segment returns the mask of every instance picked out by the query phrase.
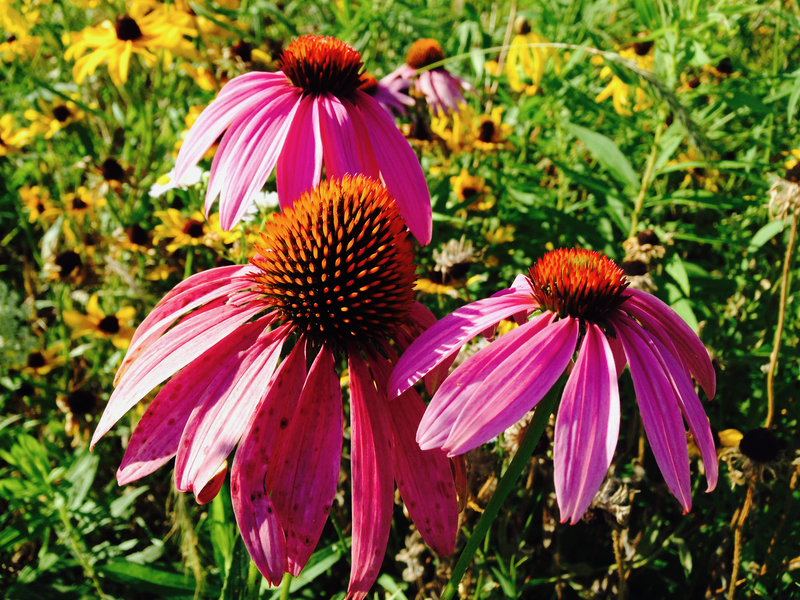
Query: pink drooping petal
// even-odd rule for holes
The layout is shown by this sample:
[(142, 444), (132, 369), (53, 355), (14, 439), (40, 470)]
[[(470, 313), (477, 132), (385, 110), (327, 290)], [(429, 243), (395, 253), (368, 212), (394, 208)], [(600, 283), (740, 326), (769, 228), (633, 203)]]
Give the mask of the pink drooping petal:
[(391, 525), (394, 491), (394, 473), (392, 452), (390, 447), (391, 431), (385, 398), (377, 392), (372, 376), (356, 347), (348, 351), (350, 382), (351, 427), (352, 501), (353, 526), (352, 543), (352, 565), (347, 597), (360, 600), (366, 596), (378, 576), (385, 552)]
[(253, 117), (248, 125), (247, 133), (243, 134), (239, 144), (230, 150), (231, 158), (225, 169), (216, 174), (226, 180), (220, 195), (220, 224), (224, 230), (230, 230), (242, 217), (251, 203), (254, 194), (262, 188), (276, 164), (287, 134), (301, 99), (299, 91), (294, 91), (277, 97), (268, 107)]
[[(518, 421), (543, 398), (567, 367), (575, 350), (578, 338), (579, 326), (577, 319), (566, 318), (561, 321), (544, 326), (532, 337), (528, 337), (549, 315), (544, 315), (531, 323), (531, 327), (524, 326), (505, 335), (497, 343), (520, 329), (529, 329), (527, 334), (518, 334), (517, 339), (527, 338), (516, 353), (501, 360), (489, 362), (476, 361), (486, 367), (481, 383), (477, 385), (454, 424), (450, 433), (442, 448), (452, 455), (462, 454), (490, 440)], [(440, 391), (446, 401), (458, 402), (456, 371), (445, 381)]]
[[(447, 376), (450, 368), (457, 357), (459, 349), (456, 349), (443, 361), (424, 376), (424, 380), (426, 388), (430, 396), (433, 396)], [(416, 301), (412, 306), (409, 315), (409, 320), (416, 325), (420, 332), (423, 332), (435, 324), (437, 320), (433, 313), (423, 305)]]
[(615, 369), (618, 380), (627, 365), (627, 361), (623, 346), (619, 339), (615, 337), (607, 339), (610, 348), (614, 359)]
[(691, 501), (689, 460), (685, 432), (675, 391), (656, 354), (657, 350), (650, 335), (637, 324), (629, 325), (624, 318), (617, 318), (612, 321), (625, 350), (646, 434), (658, 465), (669, 488), (679, 501), (685, 513), (691, 509)]
[(414, 77), (416, 76), (417, 70), (407, 64), (403, 64), (380, 80), (381, 84), (393, 87), (391, 89), (402, 90), (409, 88)]
[(276, 472), (272, 484), (272, 500), (287, 536), (287, 564), (289, 572), (296, 576), (308, 561), (318, 541), (335, 496), (340, 464), (343, 429), (343, 415), (340, 382), (335, 372), (333, 353), (326, 343), (320, 351), (309, 372), (294, 417), (288, 427), (285, 442), (275, 465)]
[[(454, 371), (441, 387), (430, 403), (421, 421), (416, 438), (424, 450), (443, 447), (452, 430), (453, 426), (476, 391), (483, 383), (492, 366), (496, 367), (504, 360), (510, 359), (523, 346), (550, 322), (550, 314), (545, 314), (526, 325), (509, 333), (468, 359)], [(455, 375), (458, 379), (452, 380)]]
[(234, 371), (239, 361), (239, 353), (252, 345), (258, 335), (265, 326), (263, 319), (251, 324), (244, 325), (236, 335), (231, 335), (210, 348), (171, 379), (157, 395), (142, 417), (132, 435), (117, 474), (118, 485), (124, 485), (151, 473), (167, 462), (177, 453), (181, 436), (193, 410), (204, 403)]
[(603, 481), (613, 458), (619, 434), (620, 416), (619, 392), (613, 354), (604, 334), (593, 322), (586, 322), (587, 329), (574, 368), (568, 379), (559, 407), (555, 426), (553, 455), (554, 463), (554, 482), (562, 523), (568, 520), (573, 524), (578, 522), (590, 504)]
[(278, 93), (288, 85), (284, 75), (262, 73), (249, 73), (233, 80), (226, 85), (215, 100), (200, 114), (181, 146), (176, 162), (174, 173), (176, 181), (180, 182), (188, 169), (198, 163), (206, 152), (233, 121), (242, 116), (250, 113), (274, 94)]
[(698, 336), (685, 321), (666, 304), (654, 296), (641, 291), (628, 288), (623, 294), (628, 297), (620, 309), (634, 317), (663, 344), (669, 348), (674, 344), (678, 351), (678, 357), (687, 365), (690, 372), (697, 380), (711, 400), (715, 396), (716, 382), (715, 372), (707, 351)]
[(653, 336), (651, 340), (655, 349), (655, 354), (672, 385), (677, 400), (684, 418), (688, 424), (693, 437), (701, 453), (705, 466), (707, 482), (707, 492), (714, 491), (718, 478), (718, 469), (717, 456), (710, 426), (701, 402), (689, 376), (679, 363), (677, 357), (673, 356), (668, 348)]
[(265, 332), (249, 347), (239, 352), (238, 365), (229, 384), (221, 387), (193, 412), (183, 433), (175, 465), (175, 486), (178, 491), (193, 491), (196, 495), (214, 475), (217, 466), (226, 459), (246, 430), (247, 423), (257, 404), (266, 394), (290, 326), (285, 325), (275, 330)]
[(274, 475), (276, 468), (274, 460), (283, 446), (286, 432), (295, 412), (306, 377), (306, 361), (303, 343), (298, 343), (280, 366), (266, 395), (255, 411), (237, 450), (231, 473), (231, 490), (234, 513), (244, 541), (249, 553), (257, 567), (271, 585), (279, 584), (287, 567), (285, 533), (278, 514), (270, 496), (271, 482), (270, 474)]
[(301, 101), (287, 135), (283, 149), (278, 158), (276, 176), (279, 200), (283, 209), (291, 207), (293, 203), (302, 193), (315, 187), (320, 182), (323, 160), (323, 149), (320, 131), (318, 104), (313, 96), (306, 96)]
[(362, 113), (381, 175), (388, 190), (399, 205), (401, 214), (406, 221), (410, 230), (421, 244), (425, 245), (430, 242), (432, 234), (432, 209), (426, 180), (416, 155), (385, 110), (370, 96), (358, 90), (354, 94), (355, 105)]
[(227, 474), (228, 466), (228, 462), (226, 459), (218, 468), (213, 476), (204, 484), (203, 488), (196, 493), (196, 500), (199, 505), (207, 504), (212, 501), (217, 496), (223, 485)]
[(342, 101), (352, 123), (355, 136), (355, 151), (360, 169), (363, 174), (377, 181), (380, 181), (380, 170), (370, 138), (369, 132), (364, 117), (359, 109), (349, 101)]
[(201, 316), (181, 322), (153, 344), (132, 366), (113, 393), (99, 422), (92, 439), (91, 447), (132, 407), (157, 385), (171, 376), (204, 353), (209, 348), (224, 339), (256, 314), (263, 311), (264, 306), (257, 305), (237, 306), (226, 305), (206, 312)]
[(436, 90), (433, 86), (431, 74), (431, 71), (425, 71), (419, 74), (419, 75), (414, 83), (416, 91), (424, 95), (427, 104), (437, 112), (441, 106), (441, 103)]
[[(426, 543), (440, 556), (446, 556), (454, 552), (458, 521), (458, 505), (453, 475), (449, 460), (444, 452), (438, 449), (423, 451), (415, 441), (415, 434), (426, 408), (418, 393), (412, 387), (394, 401), (387, 404), (393, 442), (391, 447), (395, 472), (395, 479), (410, 516)], [(391, 364), (376, 352), (370, 352), (369, 357), (371, 369), (379, 385), (379, 389), (383, 389), (392, 368)], [(386, 402), (382, 393), (380, 401)]]
[(255, 267), (249, 266), (232, 265), (207, 270), (187, 278), (170, 291), (151, 311), (135, 331), (125, 357), (115, 377), (114, 386), (118, 385), (119, 381), (130, 366), (143, 352), (181, 316), (194, 309), (220, 298), (225, 298), (234, 293), (252, 286), (252, 281), (246, 276), (256, 271)]
[(358, 110), (348, 100), (341, 100), (331, 95), (321, 95), (316, 100), (319, 109), (321, 137), (326, 175), (341, 178), (346, 174), (355, 175), (361, 173), (377, 180), (379, 176), (378, 167), (363, 118)]
[(439, 101), (439, 107), (448, 115), (450, 110), (458, 112), (458, 102), (464, 102), (464, 98), (460, 90), (460, 86), (457, 80), (446, 71), (441, 70), (430, 71), (431, 75), (431, 85), (436, 91), (436, 95)]
[(515, 313), (530, 307), (532, 300), (531, 295), (508, 290), (504, 290), (491, 297), (474, 302), (458, 309), (427, 329), (404, 353), (394, 370), (387, 386), (388, 399), (394, 398), (418, 381), (426, 374), (443, 362), (468, 341), (495, 323)]

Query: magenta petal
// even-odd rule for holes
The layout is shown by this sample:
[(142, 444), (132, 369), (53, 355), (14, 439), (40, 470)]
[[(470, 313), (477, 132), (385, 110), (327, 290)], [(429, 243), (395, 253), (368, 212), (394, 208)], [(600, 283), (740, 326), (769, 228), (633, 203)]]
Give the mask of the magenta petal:
[(294, 415), (306, 376), (304, 344), (298, 343), (280, 367), (266, 395), (254, 413), (237, 450), (231, 473), (231, 487), (233, 507), (237, 522), (247, 549), (257, 567), (272, 586), (280, 582), (287, 567), (285, 534), (278, 514), (269, 495), (271, 481), (268, 476), (276, 471), (273, 461), (283, 444), (286, 430)]
[[(458, 355), (458, 349), (456, 349), (444, 360), (437, 366), (427, 373), (424, 377), (425, 386), (430, 396), (433, 396), (447, 376), (450, 368)], [(416, 325), (420, 332), (425, 331), (437, 322), (436, 318), (430, 310), (418, 302), (414, 302), (409, 314), (409, 319)]]
[(377, 180), (379, 176), (378, 167), (363, 118), (358, 110), (348, 100), (341, 100), (331, 95), (321, 95), (316, 100), (319, 111), (321, 136), (326, 175), (341, 178), (346, 174), (355, 175), (361, 173)]
[(246, 132), (236, 146), (230, 150), (231, 160), (219, 174), (226, 182), (221, 191), (220, 198), (220, 223), (223, 229), (230, 230), (242, 217), (251, 203), (253, 195), (262, 188), (276, 164), (287, 134), (301, 99), (297, 91), (276, 98), (267, 108), (263, 109), (248, 123)]
[(386, 187), (399, 205), (401, 214), (406, 221), (410, 230), (421, 244), (425, 245), (430, 242), (432, 234), (432, 208), (426, 180), (416, 155), (385, 110), (367, 94), (357, 90), (354, 95), (355, 103), (363, 116), (378, 166)]
[[(576, 348), (579, 326), (577, 319), (567, 318), (546, 326), (530, 338), (530, 333), (517, 335), (518, 339), (528, 338), (512, 356), (490, 362), (480, 361), (485, 368), (480, 385), (476, 386), (469, 400), (455, 422), (443, 448), (452, 455), (461, 454), (486, 442), (514, 424), (539, 402), (556, 382), (567, 367)], [(457, 385), (456, 370), (446, 381), (440, 391), (443, 395)], [(516, 332), (528, 327), (524, 326), (503, 336), (497, 343)], [(531, 324), (539, 325), (548, 315), (544, 315)]]
[(611, 351), (614, 358), (615, 370), (618, 380), (627, 365), (627, 360), (625, 354), (623, 345), (617, 337), (613, 337), (607, 339)]
[(352, 545), (352, 565), (347, 597), (361, 599), (365, 597), (378, 576), (385, 552), (391, 524), (394, 490), (394, 475), (393, 460), (390, 444), (391, 433), (385, 399), (377, 392), (370, 372), (363, 360), (358, 349), (352, 347), (348, 352), (349, 358), (351, 417), (352, 503), (353, 524)]
[(704, 345), (689, 325), (666, 304), (654, 296), (641, 291), (628, 288), (625, 292), (627, 298), (620, 309), (634, 317), (663, 344), (669, 348), (674, 345), (677, 349), (679, 359), (687, 364), (689, 370), (703, 388), (710, 400), (715, 396), (716, 378), (713, 366)]
[(310, 558), (321, 534), (335, 495), (339, 473), (343, 431), (343, 417), (340, 382), (334, 369), (334, 357), (328, 344), (322, 347), (309, 372), (293, 420), (289, 425), (284, 444), (275, 466), (275, 474), (272, 485), (272, 500), (287, 536), (287, 562), (289, 571), (296, 576)]
[[(436, 449), (425, 451), (421, 450), (415, 440), (415, 434), (426, 408), (418, 393), (412, 388), (388, 404), (389, 416), (392, 434), (392, 453), (395, 470), (395, 479), (409, 514), (426, 543), (441, 557), (454, 553), (458, 522), (458, 506), (455, 486), (449, 460), (443, 451)], [(388, 361), (376, 353), (370, 353), (369, 358), (373, 373), (380, 382), (385, 383), (392, 368)]]
[(493, 296), (474, 302), (458, 309), (426, 330), (405, 352), (396, 366), (387, 385), (387, 397), (391, 399), (400, 394), (449, 357), (468, 341), (490, 326), (515, 313), (530, 307), (532, 300), (530, 294), (515, 293), (511, 290), (505, 290)]
[(113, 393), (96, 428), (91, 443), (91, 447), (132, 407), (157, 385), (197, 358), (212, 346), (221, 341), (258, 313), (263, 311), (263, 306), (259, 305), (237, 306), (225, 305), (209, 311), (198, 317), (180, 323), (159, 339), (134, 363)]
[(263, 326), (260, 322), (242, 326), (242, 334), (229, 336), (208, 350), (171, 379), (157, 395), (142, 417), (132, 435), (117, 474), (118, 485), (124, 485), (151, 473), (171, 459), (177, 452), (182, 434), (191, 414), (196, 407), (203, 405), (235, 368), (238, 362), (238, 353), (252, 344)]
[(175, 486), (180, 491), (193, 491), (196, 495), (215, 474), (217, 468), (228, 456), (240, 439), (257, 404), (266, 393), (279, 358), (281, 349), (290, 326), (286, 325), (273, 331), (265, 331), (248, 347), (240, 350), (238, 363), (232, 377), (214, 393), (208, 396), (204, 404), (192, 414), (183, 433), (175, 465)]
[(587, 329), (574, 368), (568, 379), (559, 407), (555, 426), (553, 455), (554, 463), (554, 482), (562, 523), (568, 520), (573, 524), (578, 522), (590, 504), (603, 481), (613, 458), (619, 434), (620, 416), (619, 392), (613, 354), (604, 334), (595, 324), (587, 321)]
[(247, 275), (256, 271), (255, 267), (234, 265), (211, 269), (189, 277), (174, 288), (156, 305), (135, 331), (125, 357), (115, 377), (114, 386), (118, 385), (119, 381), (130, 366), (142, 353), (182, 315), (203, 305), (220, 298), (226, 298), (235, 292), (249, 288), (254, 285)]
[(318, 106), (314, 96), (306, 96), (301, 101), (289, 130), (281, 153), (278, 158), (276, 175), (279, 200), (282, 208), (291, 207), (294, 200), (300, 197), (302, 193), (315, 187), (320, 181), (322, 168), (323, 148), (320, 133)]
[(644, 427), (656, 460), (668, 486), (687, 513), (691, 507), (690, 471), (685, 431), (675, 391), (658, 358), (655, 345), (647, 332), (637, 325), (629, 325), (623, 317), (612, 321), (625, 349)]

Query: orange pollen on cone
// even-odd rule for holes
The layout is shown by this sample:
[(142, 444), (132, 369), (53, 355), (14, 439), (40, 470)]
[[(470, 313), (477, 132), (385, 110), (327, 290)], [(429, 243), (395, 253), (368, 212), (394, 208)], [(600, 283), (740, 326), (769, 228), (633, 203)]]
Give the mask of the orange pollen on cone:
[(544, 254), (529, 271), (529, 275), (533, 296), (541, 307), (554, 313), (563, 318), (567, 316), (592, 320), (602, 319), (605, 314), (618, 308), (624, 301), (623, 291), (627, 288), (628, 283), (622, 270), (609, 258), (595, 251), (576, 249), (560, 249)]
[(318, 342), (325, 341), (341, 347), (353, 341), (361, 342), (383, 337), (407, 318), (414, 297), (415, 269), (410, 234), (394, 200), (380, 183), (359, 175), (324, 181), (315, 189), (302, 195), (284, 213), (275, 215), (274, 222), (268, 223), (251, 261), (260, 271), (252, 276), (264, 302), (278, 310), (282, 318)]
[(440, 44), (434, 39), (426, 38), (428, 39), (421, 39), (413, 43), (407, 54), (406, 63), (414, 69), (420, 69), (432, 64), (442, 61), (445, 57), (444, 52)]
[(284, 50), (279, 60), (280, 69), (294, 85), (309, 94), (318, 94), (329, 93), (341, 98), (348, 98), (362, 83), (360, 77), (363, 66), (360, 53), (347, 44), (335, 38), (309, 35), (297, 38)]

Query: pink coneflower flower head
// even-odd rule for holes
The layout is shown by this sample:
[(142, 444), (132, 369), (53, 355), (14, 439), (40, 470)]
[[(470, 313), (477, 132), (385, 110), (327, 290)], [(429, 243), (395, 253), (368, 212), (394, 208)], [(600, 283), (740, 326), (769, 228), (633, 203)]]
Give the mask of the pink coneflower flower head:
[(401, 78), (394, 78), (390, 75), (385, 77), (379, 81), (372, 75), (366, 72), (361, 75), (361, 83), (359, 89), (374, 98), (389, 114), (393, 116), (392, 109), (402, 115), (406, 114), (406, 106), (413, 106), (416, 101), (404, 93), (409, 87)]
[(390, 531), (395, 481), (417, 528), (436, 553), (449, 554), (454, 550), (458, 509), (450, 462), (442, 450), (421, 451), (414, 437), (426, 405), (415, 392), (389, 404), (384, 389), (395, 358), (392, 339), (402, 348), (435, 318), (414, 300), (415, 269), (411, 238), (396, 204), (382, 184), (361, 176), (328, 181), (300, 197), (293, 206), (267, 224), (251, 265), (221, 267), (192, 276), (169, 293), (138, 328), (120, 371), (118, 384), (96, 429), (92, 445), (154, 387), (171, 377), (154, 399), (132, 435), (116, 478), (121, 485), (149, 474), (175, 456), (175, 484), (179, 491), (193, 491), (200, 503), (212, 500), (226, 477), (228, 454), (239, 444), (231, 469), (232, 506), (247, 548), (262, 574), (274, 585), (288, 572), (297, 575), (312, 555), (335, 497), (342, 453), (343, 423), (342, 392), (336, 367), (345, 357), (349, 365), (352, 485), (352, 568), (349, 597), (364, 598), (379, 572)]
[(415, 237), (424, 245), (430, 242), (432, 227), (432, 212), (427, 184), (416, 155), (379, 102), (360, 89), (363, 64), (359, 53), (347, 44), (331, 37), (304, 36), (292, 41), (280, 58), (281, 71), (274, 73), (251, 72), (231, 80), (198, 118), (182, 145), (176, 162), (175, 177), (179, 183), (189, 168), (200, 160), (211, 145), (224, 133), (212, 165), (206, 199), (206, 214), (218, 196), (220, 201), (220, 222), (224, 230), (230, 230), (245, 215), (255, 192), (260, 190), (275, 169), (280, 206), (289, 207), (296, 198), (319, 183), (323, 164), (328, 177), (362, 174), (383, 182), (399, 204), (401, 213)]
[(445, 54), (440, 44), (435, 39), (420, 39), (413, 43), (407, 54), (406, 63), (387, 76), (381, 81), (386, 85), (393, 85), (401, 89), (413, 86), (415, 91), (425, 97), (426, 101), (435, 113), (442, 111), (447, 115), (452, 110), (459, 113), (459, 103), (465, 102), (461, 89), (475, 92), (473, 87), (466, 81), (449, 73), (442, 65), (418, 74), (419, 70), (439, 62), (445, 59)]
[(446, 360), (473, 336), (492, 328), (503, 318), (514, 316), (521, 325), (472, 356), (450, 374), (435, 394), (420, 425), (416, 438), (423, 449), (440, 448), (455, 456), (487, 442), (515, 423), (540, 401), (566, 370), (570, 370), (557, 415), (554, 436), (555, 487), (562, 521), (578, 522), (606, 476), (616, 446), (620, 422), (620, 406), (617, 380), (627, 363), (630, 370), (645, 431), (666, 483), (685, 511), (691, 509), (689, 457), (682, 416), (686, 420), (704, 459), (709, 492), (715, 487), (718, 474), (715, 450), (710, 427), (689, 375), (693, 375), (711, 399), (715, 392), (715, 374), (704, 346), (684, 321), (663, 302), (646, 293), (628, 288), (622, 270), (605, 256), (588, 250), (562, 249), (548, 253), (531, 268), (528, 277), (519, 276), (512, 287), (493, 296), (462, 307), (425, 331), (402, 356), (388, 383), (389, 398), (403, 392), (429, 371)]

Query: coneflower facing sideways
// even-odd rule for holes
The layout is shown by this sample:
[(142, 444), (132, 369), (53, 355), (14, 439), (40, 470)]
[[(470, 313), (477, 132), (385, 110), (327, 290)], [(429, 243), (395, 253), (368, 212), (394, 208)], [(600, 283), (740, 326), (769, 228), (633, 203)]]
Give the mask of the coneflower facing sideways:
[[(450, 461), (441, 450), (422, 451), (413, 437), (426, 406), (413, 389), (389, 404), (384, 389), (396, 355), (391, 339), (401, 351), (435, 318), (414, 300), (415, 269), (411, 237), (390, 194), (378, 182), (359, 176), (327, 181), (295, 201), (294, 206), (268, 223), (251, 265), (222, 267), (192, 276), (167, 294), (137, 330), (118, 374), (118, 383), (94, 434), (92, 445), (153, 388), (172, 376), (151, 403), (131, 437), (116, 479), (122, 485), (152, 472), (175, 456), (175, 488), (194, 492), (199, 502), (209, 502), (219, 491), (226, 475), (228, 454), (239, 444), (231, 470), (233, 506), (242, 536), (256, 565), (272, 585), (280, 582), (285, 571), (297, 575), (309, 559), (319, 539), (336, 493), (343, 438), (343, 409), (337, 356), (345, 356), (349, 362), (352, 472), (353, 555), (349, 597), (363, 598), (378, 575), (390, 532), (395, 480), (411, 517), (428, 544), (441, 556), (454, 551), (458, 509)], [(281, 363), (282, 351), (294, 344)]]
[(422, 244), (430, 243), (432, 228), (432, 210), (426, 181), (417, 157), (381, 104), (360, 89), (363, 65), (360, 54), (347, 44), (331, 37), (303, 36), (292, 42), (280, 57), (281, 71), (274, 73), (251, 72), (231, 80), (197, 119), (180, 149), (175, 168), (175, 179), (180, 182), (188, 169), (200, 160), (211, 145), (224, 133), (212, 165), (206, 199), (206, 214), (216, 198), (220, 198), (220, 222), (227, 231), (241, 220), (254, 193), (260, 190), (275, 168), (279, 199), (283, 208), (289, 207), (296, 198), (319, 183), (323, 164), (328, 177), (362, 174), (384, 183), (397, 202), (410, 230)]
[(417, 439), (422, 449), (441, 448), (453, 457), (485, 443), (515, 423), (543, 398), (575, 359), (559, 406), (554, 435), (554, 480), (562, 521), (578, 522), (605, 478), (617, 443), (620, 421), (618, 375), (629, 365), (646, 435), (668, 486), (686, 512), (691, 507), (689, 458), (682, 414), (705, 460), (708, 492), (716, 486), (718, 471), (714, 444), (708, 420), (691, 381), (692, 374), (712, 399), (715, 392), (715, 374), (706, 350), (694, 332), (670, 307), (651, 295), (627, 288), (622, 270), (606, 257), (592, 251), (563, 249), (548, 253), (530, 270), (529, 277), (519, 276), (511, 288), (460, 308), (426, 330), (402, 355), (387, 385), (389, 399), (405, 391), (429, 371), (448, 361), (469, 339), (495, 326), (501, 319), (514, 316), (520, 325), (465, 361), (444, 382), (434, 396), (420, 424)]

